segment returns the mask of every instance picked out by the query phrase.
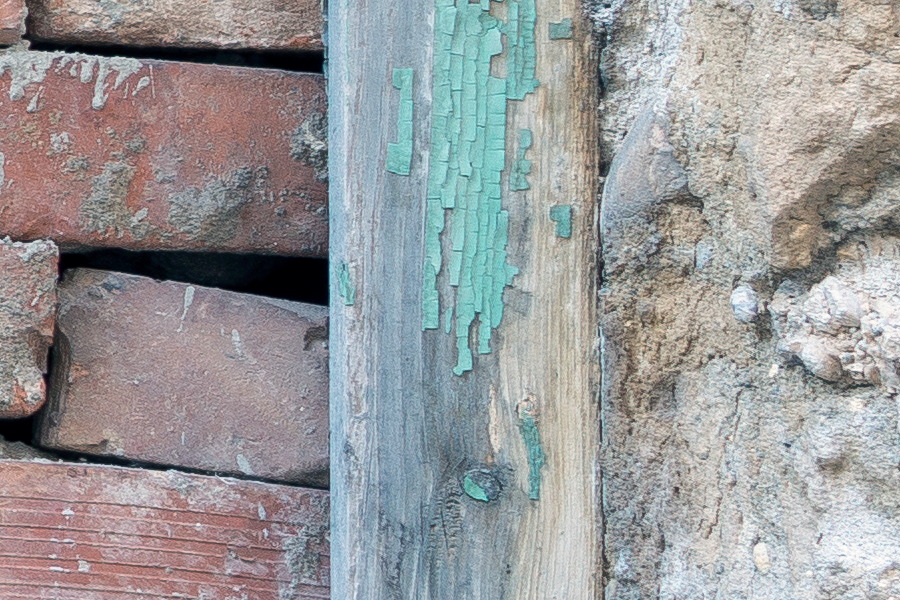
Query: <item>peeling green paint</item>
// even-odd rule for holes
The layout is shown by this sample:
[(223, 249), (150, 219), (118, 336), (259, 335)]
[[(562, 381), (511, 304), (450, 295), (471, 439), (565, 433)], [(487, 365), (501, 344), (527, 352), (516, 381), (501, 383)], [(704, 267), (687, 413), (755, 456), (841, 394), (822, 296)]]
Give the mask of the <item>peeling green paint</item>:
[(527, 176), (532, 172), (532, 161), (525, 159), (526, 153), (531, 147), (533, 143), (533, 135), (531, 129), (519, 129), (519, 141), (516, 159), (513, 164), (509, 179), (509, 189), (513, 191), (522, 191), (530, 189), (530, 185), (527, 180)]
[(489, 502), (499, 499), (502, 492), (503, 485), (496, 472), (488, 468), (477, 468), (466, 471), (461, 481), (464, 493), (473, 499), (482, 502)]
[(529, 467), (529, 498), (533, 500), (540, 500), (541, 475), (541, 469), (546, 463), (546, 458), (541, 445), (540, 433), (535, 418), (531, 415), (526, 413), (521, 416), (520, 428), (524, 439)]
[(352, 283), (349, 266), (345, 263), (341, 263), (338, 272), (338, 281), (339, 295), (343, 298), (345, 306), (354, 306), (356, 295), (356, 286)]
[(536, 61), (535, 27), (536, 23), (536, 11), (535, 0), (511, 0), (508, 4), (508, 19), (505, 30), (508, 40), (507, 71), (507, 97), (511, 99), (520, 100), (536, 89), (539, 83), (535, 77)]
[(471, 475), (466, 475), (463, 482), (463, 488), (467, 495), (476, 500), (488, 502), (489, 498), (486, 491), (474, 481)]
[[(423, 279), (423, 329), (439, 329), (441, 313), (437, 276), (443, 272), (455, 295), (454, 311), (457, 358), (454, 374), (461, 375), (473, 368), (473, 351), (469, 342), (477, 319), (477, 353), (490, 354), (492, 332), (501, 324), (504, 308), (503, 293), (519, 270), (507, 262), (509, 215), (502, 207), (501, 177), (506, 161), (508, 99), (522, 99), (535, 88), (535, 0), (508, 0), (506, 24), (489, 14), (491, 0), (470, 3), (466, 0), (436, 0), (431, 145), (425, 225), (425, 259)], [(503, 34), (507, 36), (506, 79), (491, 75), (491, 61), (504, 51)], [(446, 231), (448, 253), (442, 247), (442, 237)]]
[(398, 139), (397, 143), (388, 143), (386, 166), (388, 171), (400, 175), (410, 175), (413, 147), (413, 87), (414, 71), (410, 68), (394, 68), (393, 73), (393, 86), (400, 91), (397, 131)]
[(572, 205), (557, 205), (550, 208), (549, 215), (551, 220), (556, 223), (556, 236), (565, 239), (571, 238), (572, 232)]
[(573, 36), (573, 23), (571, 18), (567, 18), (557, 23), (549, 23), (549, 38), (552, 40), (571, 39)]

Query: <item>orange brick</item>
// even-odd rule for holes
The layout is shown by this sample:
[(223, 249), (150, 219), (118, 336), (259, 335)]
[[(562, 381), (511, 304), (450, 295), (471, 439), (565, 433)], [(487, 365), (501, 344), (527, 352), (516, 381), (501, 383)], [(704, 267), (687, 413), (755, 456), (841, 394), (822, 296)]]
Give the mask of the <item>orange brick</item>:
[(91, 247), (160, 250), (172, 249), (261, 253), (301, 256), (324, 256), (327, 248), (324, 79), (320, 75), (197, 64), (24, 51), (0, 52), (0, 234), (17, 239), (54, 239), (64, 250)]
[(4, 544), (0, 559), (0, 597), (9, 600), (48, 598), (56, 600), (120, 600), (128, 598), (176, 598), (198, 600), (291, 600), (328, 599), (329, 595), (328, 498), (326, 492), (180, 473), (61, 463), (42, 463), (0, 460), (0, 538)]
[(98, 2), (94, 0), (31, 0), (30, 35), (39, 40), (84, 44), (106, 44), (159, 47), (251, 49), (258, 50), (322, 50), (323, 17), (321, 0), (231, 0), (227, 2), (170, 0), (117, 0), (113, 2)]
[(44, 447), (210, 471), (249, 475), (260, 478), (326, 486), (328, 478), (328, 437), (327, 308), (190, 285), (85, 269), (69, 270), (60, 286), (59, 336), (55, 350), (51, 396), (40, 427), (40, 443)]
[(9, 45), (14, 44), (20, 41), (25, 32), (25, 20), (27, 12), (24, 0), (0, 0), (0, 45)]
[(48, 351), (53, 341), (57, 295), (56, 283), (59, 255), (58, 250), (52, 242), (38, 241), (26, 244), (0, 240), (0, 419), (27, 417), (38, 410), (46, 400), (46, 388), (44, 378), (47, 368)]

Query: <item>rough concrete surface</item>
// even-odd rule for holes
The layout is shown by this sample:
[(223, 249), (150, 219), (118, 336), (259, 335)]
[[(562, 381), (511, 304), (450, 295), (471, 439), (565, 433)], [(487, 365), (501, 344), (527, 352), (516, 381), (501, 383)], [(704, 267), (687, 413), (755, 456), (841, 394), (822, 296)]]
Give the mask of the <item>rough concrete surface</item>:
[(604, 384), (602, 394), (605, 591), (607, 600), (694, 599), (895, 600), (900, 597), (900, 451), (898, 380), (900, 329), (900, 4), (889, 0), (587, 0), (602, 45), (602, 148), (609, 164), (602, 200), (603, 280), (601, 299)]
[(96, 465), (0, 460), (0, 502), (4, 507), (0, 531), (4, 541), (0, 562), (0, 592), (3, 598), (48, 598), (72, 600), (117, 600), (134, 597), (205, 600), (308, 600), (329, 598), (328, 493), (321, 491), (167, 471), (138, 470)]
[[(192, 63), (14, 50), (0, 52), (0, 233), (18, 239), (52, 238), (64, 251), (109, 246), (137, 250), (195, 250), (323, 257), (327, 252), (327, 184), (321, 177), (321, 155), (297, 153), (296, 132), (326, 111), (323, 76), (315, 74)], [(318, 130), (309, 130), (308, 145)]]
[(46, 387), (44, 376), (47, 370), (48, 353), (53, 340), (57, 306), (58, 248), (50, 241), (40, 241), (21, 243), (3, 239), (0, 243), (0, 419), (28, 417), (42, 407), (46, 398)]
[(273, 50), (322, 50), (323, 13), (321, 0), (219, 0), (211, 1), (157, 0), (127, 0), (107, 1), (87, 0), (28, 0), (30, 32), (34, 38), (53, 42), (161, 47)]
[(43, 447), (152, 463), (326, 487), (328, 482), (328, 395), (327, 308), (196, 286), (104, 271), (77, 269), (68, 271), (60, 287), (59, 333), (54, 350), (54, 368), (50, 398), (39, 427), (39, 442)]

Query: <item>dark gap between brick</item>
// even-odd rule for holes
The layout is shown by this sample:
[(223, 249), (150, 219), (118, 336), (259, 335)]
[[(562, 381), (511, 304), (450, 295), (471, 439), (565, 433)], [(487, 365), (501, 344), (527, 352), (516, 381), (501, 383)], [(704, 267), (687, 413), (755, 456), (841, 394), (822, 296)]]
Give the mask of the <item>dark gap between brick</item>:
[(88, 268), (113, 271), (251, 294), (320, 305), (328, 305), (328, 262), (323, 259), (234, 254), (148, 251), (140, 252), (116, 249), (78, 253), (62, 253), (60, 263), (61, 272), (74, 268)]
[(0, 438), (9, 442), (22, 442), (30, 446), (32, 445), (32, 435), (36, 422), (36, 415), (27, 418), (11, 420), (0, 420)]
[(245, 51), (227, 50), (212, 50), (172, 48), (148, 48), (114, 45), (92, 46), (31, 41), (30, 50), (79, 53), (103, 56), (174, 61), (283, 70), (287, 71), (313, 73), (323, 73), (324, 55), (320, 52)]
[[(319, 489), (328, 489), (328, 486), (318, 486), (310, 483), (298, 484), (292, 482), (231, 473), (221, 473), (217, 472), (171, 465), (144, 462), (105, 456), (86, 455), (74, 452), (54, 450), (40, 450), (48, 452), (60, 460), (70, 462), (93, 465), (112, 466), (135, 468), (158, 471), (174, 471), (211, 476), (218, 476), (247, 481), (272, 483), (284, 486)], [(323, 477), (327, 481), (328, 479), (327, 472)], [(40, 448), (31, 444), (33, 447)]]
[[(176, 471), (201, 475), (226, 477), (234, 479), (271, 483), (286, 486), (320, 489), (328, 489), (328, 486), (320, 486), (310, 483), (298, 484), (286, 481), (229, 473), (222, 473), (170, 465), (150, 463), (106, 456), (85, 455), (80, 453), (56, 450), (46, 450), (35, 444), (32, 436), (42, 408), (36, 415), (24, 419), (0, 421), (0, 438), (7, 442), (21, 442), (51, 456), (54, 460), (92, 465), (125, 467), (159, 471)], [(325, 472), (322, 477), (326, 482), (329, 476)]]

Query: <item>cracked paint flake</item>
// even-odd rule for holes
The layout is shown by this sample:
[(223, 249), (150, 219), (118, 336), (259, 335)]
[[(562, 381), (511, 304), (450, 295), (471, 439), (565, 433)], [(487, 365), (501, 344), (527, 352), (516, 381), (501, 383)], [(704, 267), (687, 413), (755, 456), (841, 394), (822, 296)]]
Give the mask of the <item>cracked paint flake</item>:
[(463, 484), (465, 493), (473, 499), (484, 502), (488, 502), (489, 498), (485, 490), (474, 481), (470, 474), (464, 478)]
[(508, 2), (508, 19), (505, 30), (508, 40), (507, 75), (507, 95), (508, 99), (523, 100), (527, 94), (532, 92), (538, 87), (539, 83), (535, 77), (536, 59), (535, 29), (536, 25), (536, 9), (535, 0), (520, 0)]
[(566, 18), (557, 23), (550, 23), (548, 29), (549, 39), (555, 40), (572, 39), (574, 32), (572, 18)]
[(541, 476), (541, 470), (546, 463), (546, 456), (542, 447), (540, 434), (535, 416), (526, 410), (522, 410), (520, 416), (520, 428), (525, 446), (529, 469), (529, 499), (534, 500), (540, 500)]
[(549, 214), (550, 218), (556, 225), (556, 236), (565, 239), (571, 238), (572, 232), (572, 205), (557, 205), (550, 208)]
[(342, 263), (339, 268), (337, 276), (338, 278), (338, 287), (339, 293), (346, 306), (354, 306), (356, 295), (356, 286), (352, 283), (349, 266), (345, 263)]
[[(535, 89), (535, 0), (508, 0), (506, 23), (490, 15), (490, 0), (474, 4), (461, 0), (436, 0), (432, 129), (425, 230), (425, 257), (423, 287), (423, 330), (440, 328), (441, 299), (437, 281), (443, 271), (454, 291), (455, 336), (457, 341), (457, 364), (452, 371), (459, 376), (473, 368), (473, 350), (470, 344), (470, 331), (477, 320), (477, 353), (490, 354), (492, 333), (503, 321), (503, 293), (519, 270), (507, 262), (509, 214), (502, 206), (501, 178), (506, 161), (508, 99), (520, 100)], [(506, 79), (491, 74), (492, 59), (502, 53), (506, 35)], [(444, 253), (441, 240), (446, 228), (449, 253)]]

